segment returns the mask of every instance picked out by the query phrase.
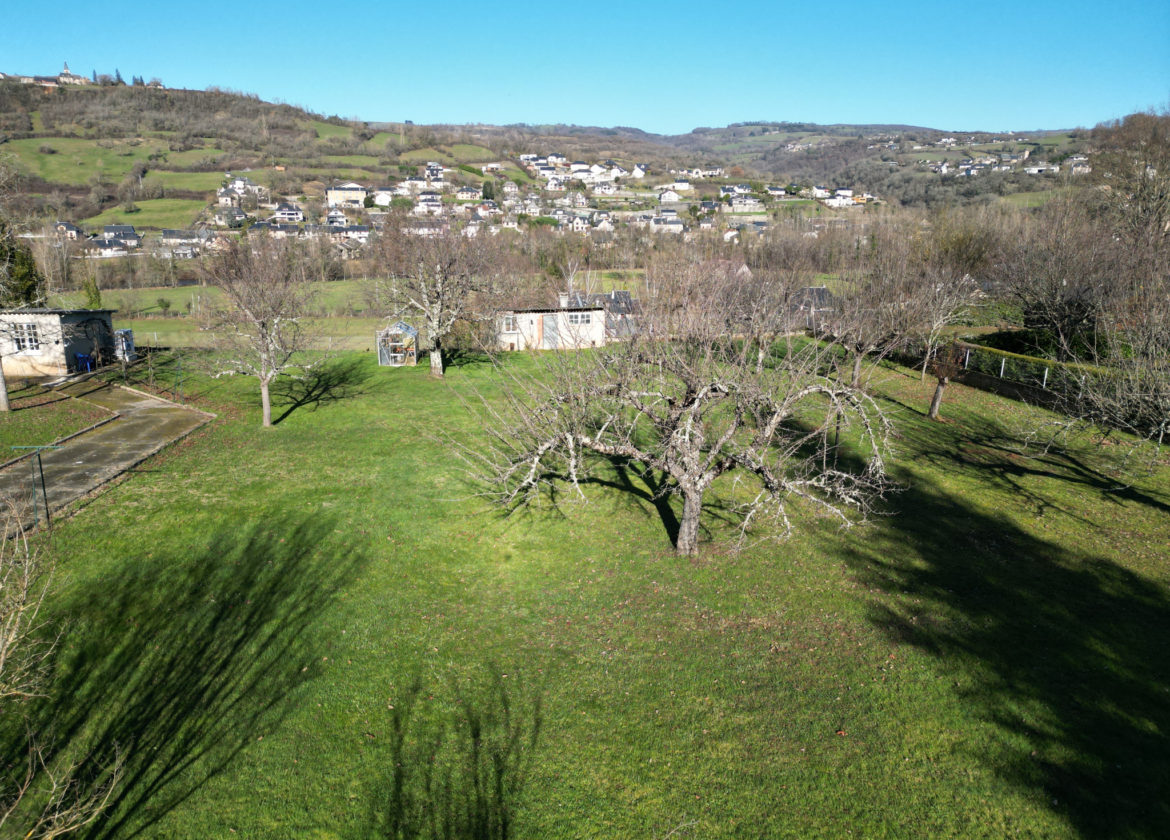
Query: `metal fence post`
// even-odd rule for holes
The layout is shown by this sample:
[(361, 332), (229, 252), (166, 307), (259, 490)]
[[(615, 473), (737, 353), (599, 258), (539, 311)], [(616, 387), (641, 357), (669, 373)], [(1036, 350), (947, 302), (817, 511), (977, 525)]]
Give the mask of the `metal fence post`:
[(45, 509), (46, 525), (51, 527), (51, 515), (47, 498), (47, 489), (41, 455), (42, 451), (48, 449), (61, 449), (61, 445), (33, 445), (31, 446), (10, 446), (11, 450), (32, 450), (35, 455), (35, 460), (30, 458), (32, 489), (32, 497), (34, 512), (34, 528), (39, 525), (39, 507), (36, 493), (38, 481), (38, 471), (41, 494), (41, 499)]

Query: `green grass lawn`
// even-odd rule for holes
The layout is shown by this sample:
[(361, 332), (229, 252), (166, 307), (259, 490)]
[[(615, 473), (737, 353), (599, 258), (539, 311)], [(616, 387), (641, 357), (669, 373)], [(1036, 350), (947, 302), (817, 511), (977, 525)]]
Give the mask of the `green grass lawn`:
[(384, 150), (387, 142), (392, 139), (398, 139), (400, 135), (396, 132), (380, 131), (364, 143), (367, 148), (376, 152), (380, 152)]
[(224, 181), (223, 173), (217, 172), (179, 172), (152, 170), (146, 175), (147, 179), (158, 179), (167, 187), (175, 189), (206, 191), (210, 193), (216, 190)]
[[(170, 300), (172, 313), (186, 312), (189, 303), (192, 314), (198, 315), (203, 307), (215, 306), (223, 297), (218, 287), (212, 286), (182, 286), (178, 287), (151, 287), (135, 289), (111, 289), (103, 291), (103, 304), (124, 312), (148, 312), (158, 309), (157, 302), (160, 297)], [(367, 307), (366, 294), (369, 282), (361, 279), (313, 283), (312, 311), (341, 316), (349, 311), (360, 312)], [(53, 299), (53, 304), (68, 307), (80, 307), (84, 305), (84, 292), (73, 291), (61, 294)], [(152, 323), (157, 319), (148, 318)]]
[[(98, 172), (106, 181), (118, 181), (128, 173), (136, 162), (145, 161), (153, 153), (166, 149), (158, 140), (136, 143), (129, 141), (101, 141), (62, 137), (11, 140), (4, 145), (5, 150), (14, 154), (22, 170), (50, 182), (68, 184), (85, 184)], [(50, 154), (40, 152), (44, 145), (55, 151)]]
[(367, 168), (379, 166), (379, 160), (376, 156), (355, 154), (356, 155), (334, 155), (324, 156), (323, 160), (338, 166)]
[[(0, 462), (6, 461), (23, 453), (10, 450), (10, 446), (31, 446), (48, 444), (79, 431), (111, 416), (109, 412), (94, 405), (58, 392), (45, 392), (39, 387), (18, 387), (9, 391), (11, 411), (0, 414)], [(16, 383), (9, 382), (10, 388)]]
[(424, 163), (432, 160), (440, 162), (453, 163), (454, 159), (450, 155), (445, 152), (435, 148), (429, 147), (405, 152), (399, 154), (399, 159), (407, 163)]
[[(674, 557), (662, 517), (643, 486), (626, 487), (605, 471), (585, 496), (505, 519), (477, 498), (453, 447), (481, 445), (484, 432), (468, 406), (499, 401), (501, 376), (485, 363), (457, 364), (440, 383), (420, 368), (378, 369), (371, 353), (354, 353), (316, 380), (282, 383), (275, 429), (261, 430), (254, 380), (204, 377), (186, 355), (184, 395), (219, 418), (94, 499), (54, 531), (59, 566), (48, 612), (64, 629), (55, 675), (56, 727), (105, 756), (117, 742), (128, 769), (96, 837), (338, 838), (369, 837), (397, 755), (407, 775), (421, 771), (409, 756), (457, 699), (489, 720), (502, 714), (501, 696), (474, 686), (495, 679), (522, 724), (534, 720), (526, 702), (541, 698), (541, 727), (515, 817), (515, 837), (738, 837), (1158, 837), (1170, 821), (1169, 703), (1170, 585), (1170, 479), (1165, 468), (1121, 486), (1108, 476), (1094, 447), (1034, 457), (1019, 452), (1018, 436), (1048, 415), (997, 397), (951, 384), (939, 424), (922, 418), (932, 385), (901, 369), (879, 369), (873, 383), (899, 431), (892, 467), (903, 487), (873, 522), (849, 531), (801, 510), (795, 537), (730, 552), (729, 486), (707, 496), (703, 555), (693, 560)], [(423, 688), (404, 756), (394, 750), (393, 719), (408, 705), (416, 679)], [(157, 361), (149, 373), (158, 386), (174, 381), (176, 366)], [(508, 369), (529, 372), (530, 356), (514, 356)]]
[(126, 213), (120, 206), (107, 210), (96, 216), (81, 221), (79, 225), (86, 229), (98, 228), (107, 224), (130, 224), (141, 230), (145, 228), (170, 229), (187, 229), (207, 206), (207, 201), (184, 199), (170, 199), (164, 198), (138, 201), (135, 205), (139, 208), (136, 212)]
[[(200, 163), (206, 159), (214, 159), (227, 153), (223, 150), (212, 146), (182, 151), (165, 151), (165, 165), (171, 167), (189, 167)], [(214, 173), (222, 179), (222, 173), (216, 172)]]
[(323, 182), (327, 185), (334, 179), (350, 180), (367, 183), (382, 180), (385, 176), (369, 169), (339, 166), (328, 168), (321, 167), (315, 168), (305, 168), (297, 167), (294, 171), (296, 175), (307, 180), (318, 180)]
[(334, 137), (347, 137), (351, 136), (352, 130), (349, 126), (340, 126), (325, 122), (313, 120), (308, 123), (309, 127), (316, 131), (318, 138), (323, 140)]
[[(183, 348), (207, 348), (215, 342), (213, 334), (201, 329), (198, 319), (186, 317), (153, 317), (125, 318), (114, 315), (114, 329), (132, 329), (137, 345)], [(369, 350), (373, 348), (375, 332), (386, 325), (385, 319), (373, 317), (339, 317), (311, 318), (306, 321), (314, 334), (313, 346), (323, 350)], [(172, 311), (183, 311), (187, 298), (183, 295), (169, 295), (161, 294), (172, 301)], [(113, 306), (120, 302), (115, 295), (106, 302)]]
[(470, 144), (453, 144), (450, 148), (450, 153), (459, 163), (486, 163), (498, 160), (498, 155), (490, 149), (481, 146)]

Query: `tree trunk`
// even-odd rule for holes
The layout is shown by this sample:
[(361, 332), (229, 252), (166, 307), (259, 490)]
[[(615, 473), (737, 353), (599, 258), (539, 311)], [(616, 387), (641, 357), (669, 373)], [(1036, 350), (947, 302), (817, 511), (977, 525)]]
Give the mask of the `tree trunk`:
[(441, 346), (439, 339), (435, 339), (433, 343), (429, 358), (430, 358), (430, 372), (432, 376), (441, 378), (444, 374)]
[(702, 497), (702, 491), (684, 491), (684, 506), (683, 513), (676, 542), (676, 553), (681, 556), (690, 556), (697, 553)]
[(270, 382), (266, 377), (260, 380), (262, 407), (262, 426), (267, 427), (272, 427), (272, 415), (270, 394), (269, 387)]
[(855, 352), (853, 363), (852, 378), (851, 386), (855, 389), (860, 389), (861, 385), (862, 366), (864, 358), (864, 353), (859, 350)]
[(3, 367), (3, 361), (0, 357), (0, 412), (8, 412), (10, 408), (6, 378)]
[(939, 420), (939, 411), (943, 396), (944, 390), (949, 381), (949, 377), (938, 377), (936, 387), (930, 405), (927, 417), (933, 420)]

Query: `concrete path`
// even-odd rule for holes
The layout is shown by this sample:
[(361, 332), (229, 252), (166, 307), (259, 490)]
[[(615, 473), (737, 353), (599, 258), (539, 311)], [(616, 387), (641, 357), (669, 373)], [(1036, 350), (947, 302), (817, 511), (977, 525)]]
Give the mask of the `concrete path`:
[[(169, 444), (185, 436), (210, 421), (211, 415), (119, 386), (103, 385), (88, 379), (56, 389), (111, 411), (113, 420), (65, 441), (59, 449), (42, 451), (45, 489), (50, 510), (56, 511), (83, 497), (137, 465)], [(26, 528), (34, 525), (33, 484), (34, 456), (0, 469), (0, 493), (16, 501)], [(45, 518), (39, 478), (37, 474), (36, 498), (41, 524)]]

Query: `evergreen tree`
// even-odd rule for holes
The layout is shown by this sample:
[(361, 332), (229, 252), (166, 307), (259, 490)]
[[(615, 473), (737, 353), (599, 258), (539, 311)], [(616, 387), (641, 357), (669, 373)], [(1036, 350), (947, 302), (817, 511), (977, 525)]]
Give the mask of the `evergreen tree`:
[(120, 73), (120, 72), (116, 67), (115, 74), (115, 84), (120, 85), (124, 85), (125, 83), (123, 78)]
[(32, 254), (27, 247), (15, 237), (4, 222), (0, 220), (0, 280), (0, 306), (10, 307), (36, 304), (40, 299), (44, 283)]

